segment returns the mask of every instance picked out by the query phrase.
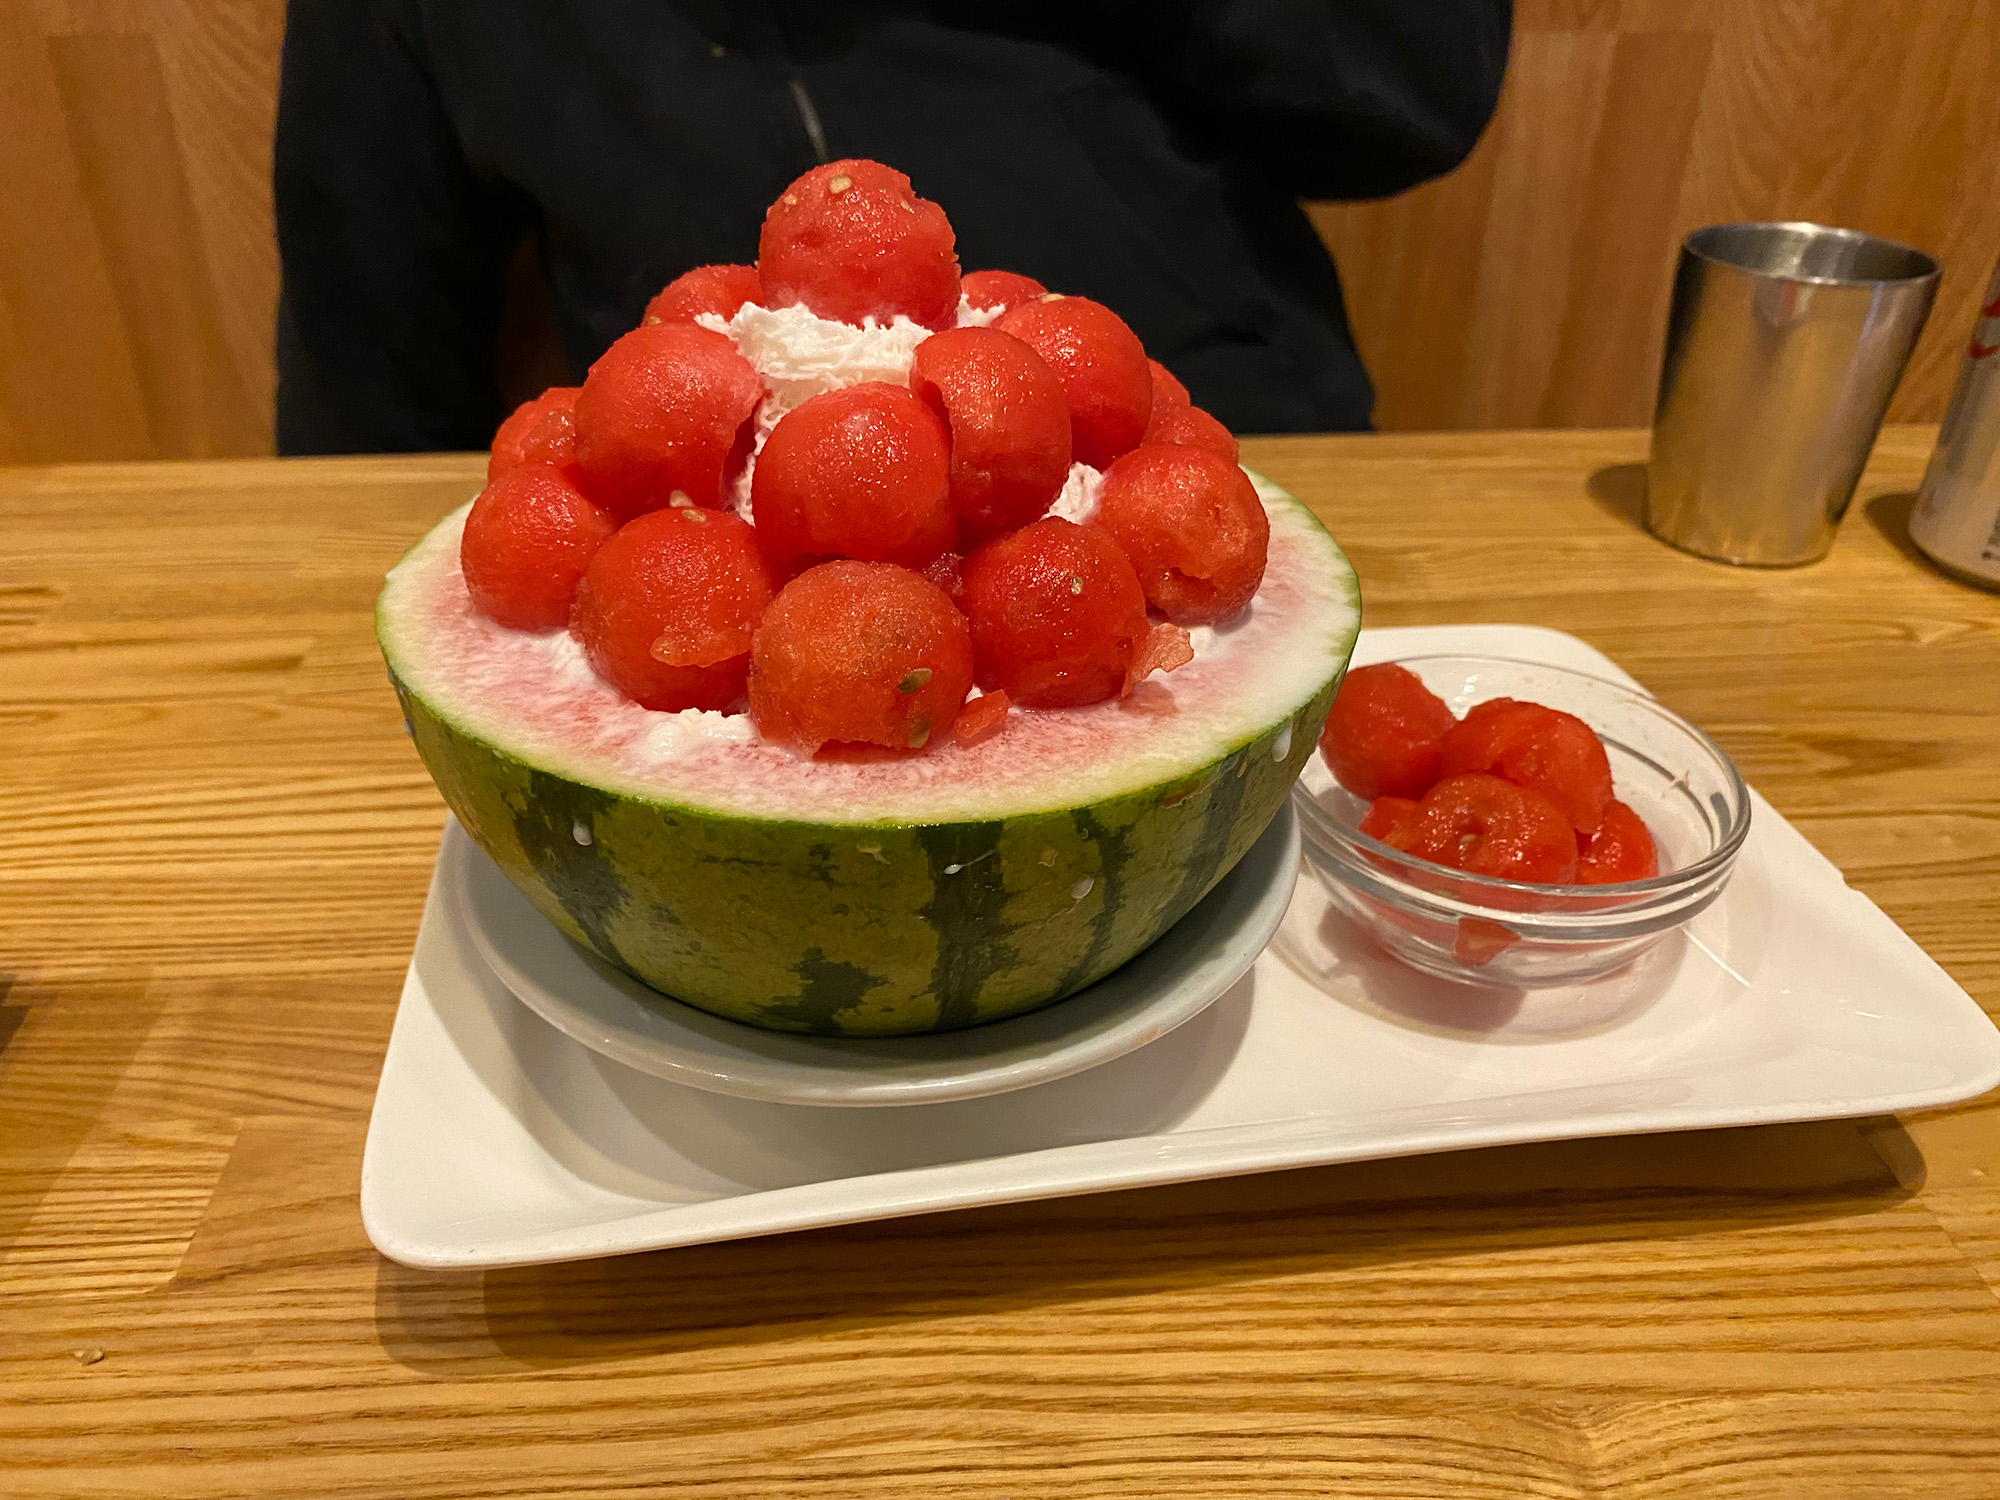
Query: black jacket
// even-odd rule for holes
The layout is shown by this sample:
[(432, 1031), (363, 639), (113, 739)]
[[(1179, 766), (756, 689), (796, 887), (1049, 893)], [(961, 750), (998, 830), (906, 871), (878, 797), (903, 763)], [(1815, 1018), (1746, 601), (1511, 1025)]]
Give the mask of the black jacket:
[(1336, 273), (1296, 200), (1382, 196), (1448, 170), (1469, 151), (1495, 104), (1507, 48), (1511, 0), (1126, 0), (841, 4), (830, 0), (290, 0), (274, 172), (284, 289), (279, 318), (279, 448), (286, 453), (484, 447), (501, 415), (493, 350), (511, 254), (524, 234), (538, 235), (566, 355), (577, 378), (667, 280), (698, 263), (754, 261), (762, 210), (797, 173), (828, 157), (873, 156), (902, 170), (951, 216), (964, 269), (1008, 268), (1113, 306), (1215, 416), (1242, 432), (1366, 427), (1373, 395), (1347, 330)]

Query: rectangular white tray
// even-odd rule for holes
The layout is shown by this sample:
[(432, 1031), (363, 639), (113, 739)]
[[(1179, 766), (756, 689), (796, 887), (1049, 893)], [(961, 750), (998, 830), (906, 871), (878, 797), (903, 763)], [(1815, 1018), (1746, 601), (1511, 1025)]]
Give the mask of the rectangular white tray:
[[(1756, 798), (1752, 831), (1726, 894), (1607, 1011), (1564, 999), (1465, 1015), (1434, 984), (1355, 943), (1312, 980), (1269, 951), (1221, 1002), (1165, 1039), (1081, 1075), (1010, 1094), (923, 1107), (851, 1110), (758, 1103), (697, 1091), (631, 1071), (562, 1036), (513, 998), (484, 967), (433, 882), (388, 1050), (369, 1131), (360, 1195), (366, 1231), (383, 1254), (415, 1267), (474, 1268), (565, 1260), (932, 1211), (1299, 1166), (1528, 1141), (1908, 1111), (1968, 1098), (2000, 1084), (2000, 1034), (1967, 994), (1767, 804)], [(1480, 652), (1534, 659), (1631, 680), (1589, 645), (1532, 627), (1469, 626), (1364, 631), (1356, 663), (1426, 652)], [(1316, 922), (1310, 878), (1302, 879), (1289, 922)]]

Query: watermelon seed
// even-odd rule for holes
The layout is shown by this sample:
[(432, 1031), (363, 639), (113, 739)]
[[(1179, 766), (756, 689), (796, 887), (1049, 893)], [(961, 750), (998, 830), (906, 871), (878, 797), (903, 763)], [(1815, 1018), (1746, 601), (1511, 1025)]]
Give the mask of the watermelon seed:
[(701, 524), (707, 524), (707, 515), (702, 509), (692, 507), (679, 511), (683, 518), (689, 521)]
[(905, 694), (915, 693), (927, 685), (931, 681), (933, 674), (932, 669), (924, 667), (914, 669), (898, 682), (898, 692)]
[(1070, 592), (1074, 595), (1080, 595), (1083, 591), (1084, 586), (1081, 578), (1073, 576), (1070, 581)]
[(1071, 894), (1073, 901), (1080, 901), (1088, 895), (1094, 886), (1094, 880), (1090, 877), (1084, 877), (1075, 883), (1071, 888)]
[(668, 505), (673, 508), (690, 508), (694, 504), (685, 491), (675, 489), (670, 494)]
[(835, 175), (827, 181), (829, 194), (836, 195), (846, 192), (852, 185), (852, 179), (848, 174), (842, 173)]
[(1052, 846), (1044, 850), (1039, 858), (1039, 863), (1044, 867), (1052, 867), (1056, 864), (1058, 856), (1056, 851)]
[(885, 864), (889, 863), (882, 852), (881, 845), (866, 845), (857, 847), (857, 852), (873, 857), (879, 862)]
[(573, 822), (572, 833), (573, 839), (579, 846), (588, 847), (592, 845), (594, 840), (590, 829), (582, 820)]
[(916, 720), (911, 726), (908, 735), (907, 743), (910, 748), (922, 748), (927, 742), (931, 733), (931, 724), (928, 719)]
[(653, 326), (661, 323), (662, 319), (655, 315), (649, 316), (645, 319), (646, 326)]
[(1038, 300), (1045, 303), (1064, 300), (1064, 294), (1049, 292), (1045, 292)]
[(787, 193), (783, 197), (782, 201), (788, 207), (797, 205), (798, 200), (795, 195)]
[(1288, 721), (1275, 738), (1272, 749), (1272, 759), (1281, 763), (1289, 754), (1292, 738), (1292, 725)]

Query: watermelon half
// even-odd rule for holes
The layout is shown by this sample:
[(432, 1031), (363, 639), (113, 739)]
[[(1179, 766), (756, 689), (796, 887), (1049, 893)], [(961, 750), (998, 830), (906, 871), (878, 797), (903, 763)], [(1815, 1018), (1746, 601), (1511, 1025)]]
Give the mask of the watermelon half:
[(1312, 751), (1359, 628), (1358, 586), (1344, 555), (1304, 504), (1258, 479), (1272, 524), (1268, 570), (1254, 603), (1225, 629), (1196, 631), (1197, 659), (1122, 702), (1011, 715), (1002, 733), (969, 749), (948, 743), (916, 758), (870, 763), (804, 761), (758, 739), (746, 716), (646, 711), (599, 681), (566, 631), (536, 635), (503, 628), (472, 611), (458, 560), (465, 508), (442, 520), (391, 572), (378, 604), (377, 632), (416, 747), (459, 822), (531, 902), (567, 936), (664, 994), (758, 1028), (874, 1037), (958, 1029), (1025, 1012), (1078, 991), (1136, 955), (1198, 901), (1264, 831)]

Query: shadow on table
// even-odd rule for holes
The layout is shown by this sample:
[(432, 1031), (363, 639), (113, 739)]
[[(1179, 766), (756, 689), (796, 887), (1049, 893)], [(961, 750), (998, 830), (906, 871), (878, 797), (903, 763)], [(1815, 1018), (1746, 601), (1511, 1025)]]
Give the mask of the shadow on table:
[[(1289, 1278), (1325, 1283), (1390, 1268), (1589, 1245), (1773, 1229), (1879, 1210), (1921, 1187), (1923, 1158), (1898, 1124), (1838, 1121), (1517, 1146), (1308, 1169), (930, 1216), (560, 1265), (451, 1276), (378, 1263), (375, 1318), (384, 1351), (412, 1368), (457, 1374), (571, 1367), (602, 1361), (1161, 1294), (1226, 1294), (1232, 1286)], [(1299, 1294), (1300, 1315), (1337, 1316), (1339, 1300), (1319, 1291)], [(1176, 1315), (1197, 1316), (1202, 1295)]]
[(1898, 491), (1874, 495), (1863, 502), (1860, 508), (1867, 522), (1904, 557), (1928, 573), (1936, 573), (1937, 569), (1911, 539), (1909, 533), (1909, 521), (1919, 496), (1912, 491)]
[(1586, 491), (1602, 511), (1643, 532), (1646, 488), (1646, 467), (1644, 463), (1632, 462), (1606, 466), (1590, 474), (1586, 481)]
[[(1586, 491), (1601, 510), (1635, 529), (1645, 531), (1646, 466), (1642, 463), (1625, 463), (1606, 466), (1587, 476)], [(1858, 505), (1867, 523), (1907, 559), (1928, 572), (1937, 572), (1934, 566), (1909, 537), (1909, 518), (1918, 498), (1915, 492), (1898, 491), (1875, 494)]]

